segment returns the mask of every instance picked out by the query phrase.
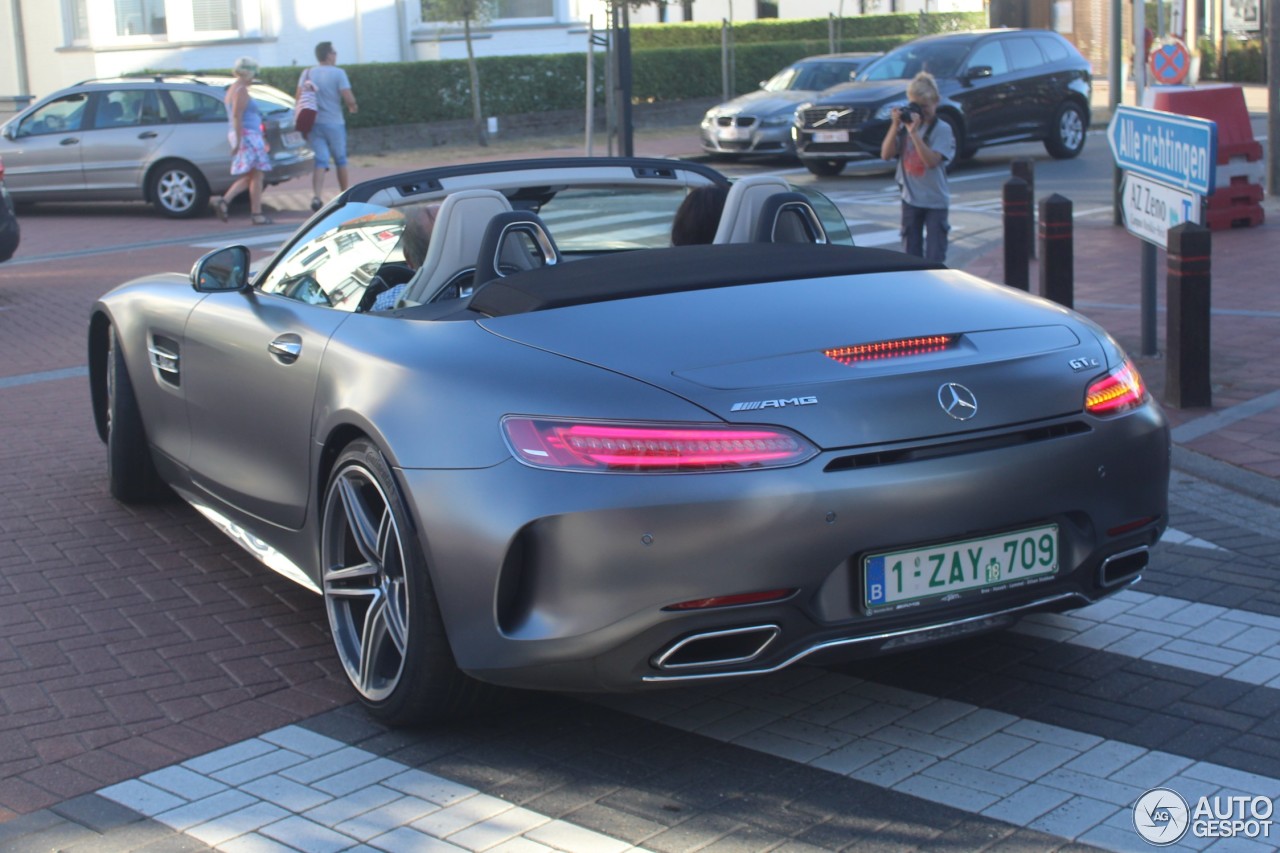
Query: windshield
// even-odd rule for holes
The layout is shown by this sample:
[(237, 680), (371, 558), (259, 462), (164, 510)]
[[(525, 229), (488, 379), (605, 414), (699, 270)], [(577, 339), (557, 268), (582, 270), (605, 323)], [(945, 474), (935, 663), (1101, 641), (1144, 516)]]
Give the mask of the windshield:
[(583, 186), (563, 189), (533, 206), (513, 197), (513, 207), (531, 209), (541, 217), (560, 249), (565, 252), (576, 252), (661, 247), (670, 245), (672, 223), (677, 209), (685, 197), (686, 187), (674, 183), (669, 186)]
[(887, 54), (858, 75), (861, 81), (876, 81), (910, 79), (921, 71), (928, 71), (936, 78), (955, 77), (962, 61), (969, 50), (969, 43), (947, 40), (907, 44)]
[(839, 84), (849, 82), (851, 75), (857, 68), (857, 63), (829, 61), (821, 62), (800, 63), (784, 69), (766, 82), (763, 88), (767, 91), (808, 90), (817, 91), (826, 89)]

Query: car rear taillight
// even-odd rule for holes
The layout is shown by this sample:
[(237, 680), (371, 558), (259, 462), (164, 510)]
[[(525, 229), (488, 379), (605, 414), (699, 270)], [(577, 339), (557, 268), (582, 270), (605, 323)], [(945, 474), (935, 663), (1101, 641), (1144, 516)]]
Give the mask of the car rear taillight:
[(4, 168), (2, 159), (0, 159), (0, 180), (3, 180), (4, 174)]
[(569, 420), (507, 416), (501, 425), (511, 450), (519, 461), (534, 467), (560, 470), (623, 473), (687, 473), (774, 468), (795, 465), (812, 458), (818, 451), (810, 442), (787, 430), (771, 427), (725, 425), (633, 423)]
[(1086, 395), (1085, 408), (1089, 413), (1097, 415), (1114, 415), (1136, 408), (1144, 402), (1146, 395), (1145, 385), (1138, 371), (1130, 361), (1125, 360), (1120, 366), (1090, 385)]

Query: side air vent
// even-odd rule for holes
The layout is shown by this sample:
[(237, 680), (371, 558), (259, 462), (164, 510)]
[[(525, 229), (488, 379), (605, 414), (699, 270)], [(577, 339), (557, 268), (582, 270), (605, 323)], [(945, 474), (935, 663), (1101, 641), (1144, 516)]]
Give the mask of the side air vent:
[(1091, 427), (1085, 423), (1073, 421), (1054, 425), (971, 439), (904, 448), (847, 455), (832, 460), (824, 470), (828, 473), (912, 462), (988, 451), (1048, 441), (1091, 432)]

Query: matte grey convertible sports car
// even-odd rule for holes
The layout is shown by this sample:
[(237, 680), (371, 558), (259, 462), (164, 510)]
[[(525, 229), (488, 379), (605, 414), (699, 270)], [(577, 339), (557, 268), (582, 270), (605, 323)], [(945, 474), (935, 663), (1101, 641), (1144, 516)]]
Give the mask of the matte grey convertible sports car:
[[(1120, 347), (1095, 323), (1035, 297), (893, 252), (853, 247), (831, 203), (764, 177), (734, 183), (713, 245), (667, 247), (673, 212), (692, 186), (727, 183), (715, 170), (668, 160), (531, 160), (426, 170), (358, 185), (319, 212), (254, 274), (246, 247), (225, 248), (200, 259), (190, 275), (158, 275), (119, 286), (94, 306), (89, 336), (93, 410), (108, 451), (109, 488), (122, 501), (146, 500), (164, 482), (266, 564), (323, 595), (338, 655), (359, 696), (376, 716), (401, 724), (458, 712), (481, 695), (483, 683), (563, 690), (627, 690), (770, 672), (794, 663), (880, 653), (1008, 625), (1019, 613), (1079, 607), (1134, 582), (1167, 521), (1168, 425)], [(415, 273), (401, 265), (400, 236), (409, 210), (442, 201), (429, 250)], [(393, 309), (369, 311), (380, 289), (401, 284)]]

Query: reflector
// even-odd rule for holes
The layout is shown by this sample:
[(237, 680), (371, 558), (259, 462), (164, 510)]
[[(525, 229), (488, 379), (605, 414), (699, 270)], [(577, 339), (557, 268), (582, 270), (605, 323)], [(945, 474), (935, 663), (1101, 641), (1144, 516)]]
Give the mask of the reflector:
[(789, 597), (795, 593), (796, 589), (781, 589), (776, 590), (711, 597), (683, 602), (665, 607), (664, 610), (675, 611), (701, 609), (760, 603), (782, 600)]

